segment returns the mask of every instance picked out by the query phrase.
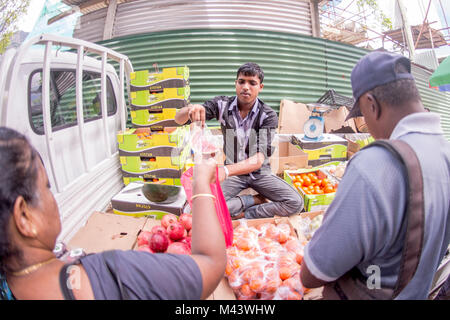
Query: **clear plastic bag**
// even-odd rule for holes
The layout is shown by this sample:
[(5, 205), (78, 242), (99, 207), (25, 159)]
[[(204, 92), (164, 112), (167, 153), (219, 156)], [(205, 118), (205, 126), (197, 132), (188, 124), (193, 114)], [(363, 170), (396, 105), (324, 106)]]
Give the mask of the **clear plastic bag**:
[[(304, 244), (297, 238), (291, 235), (289, 224), (281, 223), (277, 225), (270, 223), (261, 224), (256, 227), (249, 227), (246, 220), (240, 220), (240, 224), (234, 231), (233, 246), (227, 249), (228, 260), (225, 273), (230, 286), (233, 290), (238, 300), (302, 299), (305, 289), (301, 284), (299, 275), (301, 262), (303, 258)], [(287, 232), (287, 238), (283, 237)]]

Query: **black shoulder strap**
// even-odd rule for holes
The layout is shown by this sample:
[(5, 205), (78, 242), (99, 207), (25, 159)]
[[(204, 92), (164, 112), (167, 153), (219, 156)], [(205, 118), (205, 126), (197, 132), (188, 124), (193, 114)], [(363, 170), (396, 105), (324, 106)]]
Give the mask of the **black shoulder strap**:
[(65, 264), (61, 270), (60, 269), (59, 278), (60, 288), (62, 293), (65, 300), (76, 300), (73, 294), (73, 292), (68, 283), (69, 274), (67, 271), (68, 268), (73, 265), (72, 263), (70, 264)]
[(120, 278), (120, 271), (117, 263), (116, 262), (116, 257), (114, 249), (109, 251), (103, 252), (102, 257), (103, 255), (103, 262), (104, 262), (107, 269), (108, 270), (115, 281), (117, 283), (120, 294), (121, 300), (130, 300), (130, 297)]
[(399, 140), (378, 140), (365, 147), (381, 146), (389, 150), (406, 167), (407, 181), (407, 203), (405, 215), (406, 229), (405, 243), (403, 249), (398, 279), (394, 289), (393, 298), (395, 298), (406, 286), (413, 277), (420, 261), (424, 235), (424, 225), (425, 215), (422, 172), (419, 161), (415, 152), (406, 142)]

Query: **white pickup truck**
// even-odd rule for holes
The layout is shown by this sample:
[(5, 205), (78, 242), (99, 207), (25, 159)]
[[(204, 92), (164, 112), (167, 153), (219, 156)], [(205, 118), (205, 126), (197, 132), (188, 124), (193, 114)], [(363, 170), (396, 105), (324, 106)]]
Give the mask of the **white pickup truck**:
[[(129, 90), (128, 77), (133, 68), (128, 57), (99, 45), (76, 39), (50, 35), (42, 35), (28, 41), (18, 48), (8, 49), (2, 57), (0, 68), (0, 125), (14, 128), (27, 136), (33, 146), (39, 151), (47, 171), (53, 192), (59, 206), (62, 223), (62, 231), (58, 240), (66, 242), (76, 233), (94, 211), (104, 211), (110, 203), (111, 198), (123, 188), (116, 136), (117, 132), (125, 129), (128, 116), (125, 98), (125, 86)], [(113, 66), (108, 61), (118, 62), (119, 76)]]

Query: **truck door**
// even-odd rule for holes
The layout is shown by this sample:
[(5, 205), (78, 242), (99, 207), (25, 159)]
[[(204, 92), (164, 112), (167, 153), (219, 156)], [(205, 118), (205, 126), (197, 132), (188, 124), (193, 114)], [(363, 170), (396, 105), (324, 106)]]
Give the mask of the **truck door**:
[[(23, 45), (16, 53), (10, 65), (5, 85), (8, 98), (3, 101), (1, 108), (1, 124), (15, 129), (26, 135), (32, 144), (40, 153), (48, 174), (52, 189), (59, 206), (63, 228), (60, 241), (69, 239), (84, 222), (92, 212), (105, 209), (113, 195), (123, 187), (118, 157), (116, 135), (119, 130), (125, 129), (127, 115), (124, 97), (124, 75), (133, 71), (127, 57), (101, 46), (76, 39), (44, 35)], [(118, 62), (120, 77), (118, 77), (113, 66), (106, 62), (112, 59)], [(61, 45), (73, 50), (61, 51)], [(35, 44), (42, 44), (38, 48), (30, 50)], [(97, 58), (88, 56), (88, 53), (95, 54)]]

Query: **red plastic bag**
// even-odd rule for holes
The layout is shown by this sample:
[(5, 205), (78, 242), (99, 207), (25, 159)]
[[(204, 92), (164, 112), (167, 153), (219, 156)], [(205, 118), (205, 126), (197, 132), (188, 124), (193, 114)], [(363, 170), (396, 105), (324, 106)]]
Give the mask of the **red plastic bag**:
[[(218, 178), (218, 168), (216, 168), (216, 183), (210, 184), (211, 192), (216, 198), (214, 201), (217, 216), (221, 225), (225, 240), (227, 248), (231, 246), (233, 241), (233, 229), (231, 219), (229, 212)], [(181, 177), (181, 184), (183, 185), (189, 204), (192, 210), (192, 185), (193, 169), (192, 167), (185, 171)]]

